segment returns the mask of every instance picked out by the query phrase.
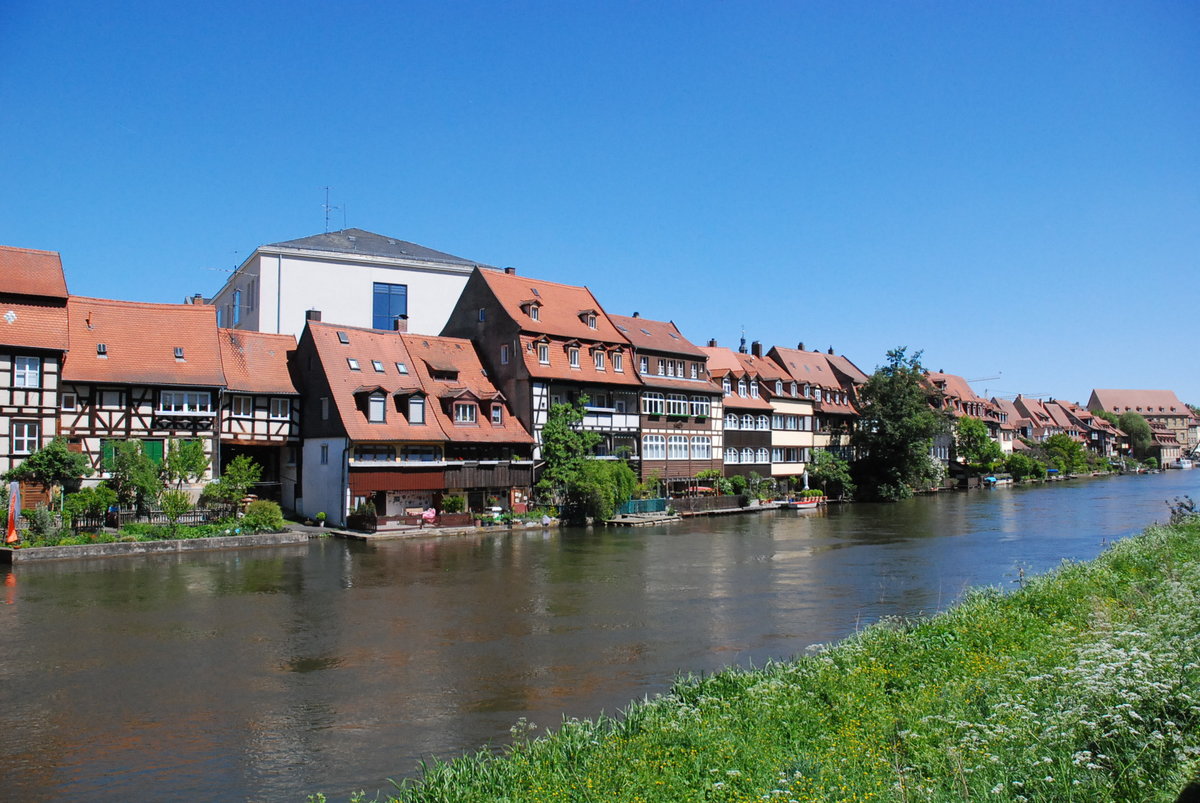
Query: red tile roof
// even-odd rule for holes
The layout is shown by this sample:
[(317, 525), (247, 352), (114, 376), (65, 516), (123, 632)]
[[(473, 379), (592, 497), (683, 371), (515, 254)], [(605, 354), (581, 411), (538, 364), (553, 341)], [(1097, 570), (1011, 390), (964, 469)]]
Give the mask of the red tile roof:
[[(519, 275), (480, 269), (479, 274), (487, 284), (498, 301), (524, 331), (583, 340), (625, 344), (629, 341), (617, 330), (588, 288), (534, 279)], [(539, 303), (539, 320), (534, 320), (522, 307), (532, 302)], [(586, 311), (596, 312), (596, 329), (590, 328), (584, 320)]]
[(821, 352), (792, 349), (778, 346), (771, 349), (772, 361), (782, 368), (784, 378), (796, 381), (801, 388), (807, 385), (822, 388), (822, 400), (815, 403), (822, 412), (851, 415), (858, 414), (853, 405), (853, 398), (847, 386), (857, 384), (860, 376), (863, 383), (868, 378), (846, 358)]
[[(761, 397), (741, 396), (736, 392), (738, 380), (745, 378), (749, 381), (758, 381), (763, 363), (770, 361), (759, 360), (724, 347), (705, 346), (700, 348), (708, 357), (708, 368), (711, 375), (720, 382), (726, 375), (730, 375), (733, 392), (723, 397), (723, 404), (726, 408), (760, 410), (769, 410), (773, 409), (768, 401)], [(743, 361), (742, 357), (750, 358)]]
[(0, 294), (29, 295), (66, 299), (68, 294), (59, 252), (0, 246)]
[(617, 328), (637, 350), (659, 352), (701, 360), (706, 359), (705, 353), (698, 347), (686, 339), (673, 322), (656, 321), (644, 318), (609, 314), (609, 318)]
[[(207, 305), (175, 305), (120, 301), (72, 296), (67, 301), (70, 352), (64, 363), (63, 379), (67, 381), (182, 386), (222, 387), (225, 383), (217, 332), (214, 307)], [(183, 359), (175, 358), (175, 348), (183, 348)], [(98, 344), (104, 344), (106, 353), (98, 354)]]
[(32, 298), (18, 303), (11, 301), (0, 301), (0, 345), (64, 351), (68, 348), (68, 334), (67, 311), (65, 304), (58, 302), (39, 304)]
[(1094, 389), (1092, 399), (1098, 402), (1104, 410), (1119, 414), (1129, 411), (1139, 412), (1145, 415), (1177, 415), (1188, 416), (1192, 414), (1189, 407), (1178, 399), (1174, 391), (1165, 390)]
[[(605, 343), (593, 340), (550, 338), (543, 339), (533, 335), (523, 335), (518, 339), (521, 355), (530, 376), (539, 379), (556, 379), (575, 382), (630, 386), (640, 386), (641, 382), (635, 369), (632, 351), (627, 344)], [(595, 368), (594, 348), (602, 348), (606, 351), (605, 370), (601, 371)], [(569, 348), (575, 344), (580, 350), (579, 367), (571, 367), (569, 357)], [(540, 363), (537, 346), (539, 342), (547, 342), (549, 364)], [(614, 370), (611, 357), (615, 350), (622, 354), (622, 371)]]
[(272, 334), (245, 330), (219, 329), (218, 334), (222, 357), (222, 363), (228, 390), (249, 393), (281, 395), (298, 395), (288, 369), (288, 353), (296, 349), (296, 340), (292, 334)]

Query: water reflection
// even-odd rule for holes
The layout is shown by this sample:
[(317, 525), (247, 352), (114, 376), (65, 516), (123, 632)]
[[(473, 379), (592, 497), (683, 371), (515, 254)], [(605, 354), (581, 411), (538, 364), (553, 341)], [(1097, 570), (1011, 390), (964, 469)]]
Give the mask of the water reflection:
[(678, 670), (705, 671), (796, 654), (812, 643), (830, 641), (886, 615), (931, 612), (949, 605), (971, 584), (1011, 585), (1020, 566), (1031, 572), (1094, 555), (1104, 544), (1167, 514), (1162, 500), (1195, 491), (1200, 471), (1158, 476), (1104, 479), (1045, 489), (1008, 488), (869, 506), (708, 519), (654, 529), (547, 531), (360, 545), (330, 540), (280, 549), (21, 566), (6, 575), (6, 605), (0, 606), (0, 750), (0, 786), (11, 799), (299, 799), (318, 788), (339, 797), (354, 789), (387, 789), (386, 779), (411, 773), (421, 758), (452, 755), (502, 741), (518, 716), (552, 726), (562, 717), (614, 712), (635, 697), (664, 690)]

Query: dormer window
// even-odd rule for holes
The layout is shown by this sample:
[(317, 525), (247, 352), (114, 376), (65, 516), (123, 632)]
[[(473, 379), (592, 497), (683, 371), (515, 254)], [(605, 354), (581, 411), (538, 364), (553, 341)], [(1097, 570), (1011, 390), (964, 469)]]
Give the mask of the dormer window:
[(665, 376), (666, 372), (666, 361), (662, 359), (658, 359), (658, 368), (657, 372), (659, 376)]
[(746, 397), (748, 395), (747, 391), (748, 391), (747, 383), (745, 379), (740, 379), (738, 383), (738, 395), (742, 397)]
[(696, 380), (699, 378), (699, 365), (696, 363), (691, 363), (690, 368), (690, 373), (691, 379)]
[(783, 384), (781, 380), (776, 380), (775, 385), (775, 394), (781, 396), (783, 395)]
[(386, 396), (381, 392), (376, 392), (371, 394), (368, 400), (368, 421), (372, 423), (384, 423), (386, 419)]
[(466, 424), (474, 424), (477, 420), (477, 408), (476, 404), (469, 402), (456, 402), (454, 405), (454, 419), (455, 423)]
[(491, 407), (491, 422), (493, 425), (500, 426), (503, 424), (503, 405), (494, 402)]
[(601, 371), (605, 371), (606, 369), (605, 352), (597, 350), (594, 354), (594, 361), (596, 370)]
[(751, 397), (755, 398), (759, 398), (759, 389), (757, 381), (752, 381), (749, 386), (750, 393)]
[(797, 396), (798, 390), (798, 386), (796, 382), (792, 382), (790, 386), (790, 394), (793, 398)]
[(620, 351), (612, 352), (611, 359), (614, 372), (623, 372), (623, 356)]
[(571, 368), (576, 368), (580, 367), (580, 356), (578, 347), (569, 347), (568, 352), (569, 364)]
[(731, 394), (732, 390), (731, 381), (729, 377), (725, 376), (722, 380), (722, 386), (723, 394), (727, 396)]
[(588, 314), (585, 318), (585, 322), (590, 329), (597, 329), (597, 316), (594, 314)]
[(526, 305), (526, 311), (530, 318), (535, 321), (540, 320), (540, 304), (531, 302)]
[(408, 423), (412, 425), (425, 424), (425, 397), (418, 395), (413, 395), (408, 402)]
[(548, 365), (550, 361), (548, 344), (544, 343), (539, 343), (537, 346), (538, 359), (540, 364)]
[(639, 369), (640, 373), (645, 374), (649, 373), (649, 362), (648, 357), (643, 356), (639, 358)]

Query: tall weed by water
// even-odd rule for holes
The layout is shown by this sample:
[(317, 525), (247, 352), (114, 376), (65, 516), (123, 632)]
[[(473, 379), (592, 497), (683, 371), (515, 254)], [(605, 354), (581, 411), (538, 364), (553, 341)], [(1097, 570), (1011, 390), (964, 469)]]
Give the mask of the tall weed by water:
[(850, 801), (1094, 801), (1173, 800), (1175, 792), (1200, 772), (1200, 524), (1193, 520), (1122, 541), (1090, 564), (1068, 564), (1008, 595), (990, 588), (971, 592), (954, 610), (927, 620), (888, 620), (796, 661), (679, 680), (668, 694), (632, 705), (621, 717), (566, 721), (552, 734), (533, 740), (528, 724), (517, 723), (512, 744), (500, 757), (486, 751), (463, 759), (428, 764), (419, 782), (400, 785), (395, 801)]

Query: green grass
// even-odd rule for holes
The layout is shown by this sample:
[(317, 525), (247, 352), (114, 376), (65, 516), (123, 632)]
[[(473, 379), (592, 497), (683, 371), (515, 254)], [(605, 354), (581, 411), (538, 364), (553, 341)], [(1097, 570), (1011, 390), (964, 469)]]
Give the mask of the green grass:
[(1008, 595), (993, 589), (976, 590), (954, 609), (926, 620), (882, 622), (826, 650), (790, 662), (679, 680), (667, 695), (632, 705), (621, 718), (566, 721), (552, 734), (531, 740), (523, 722), (514, 727), (514, 744), (499, 757), (487, 752), (426, 766), (419, 782), (403, 784), (392, 801), (521, 801), (932, 801), (1170, 801), (1200, 770), (1200, 522), (1174, 527), (1155, 527), (1115, 545), (1090, 564), (1068, 564)]

